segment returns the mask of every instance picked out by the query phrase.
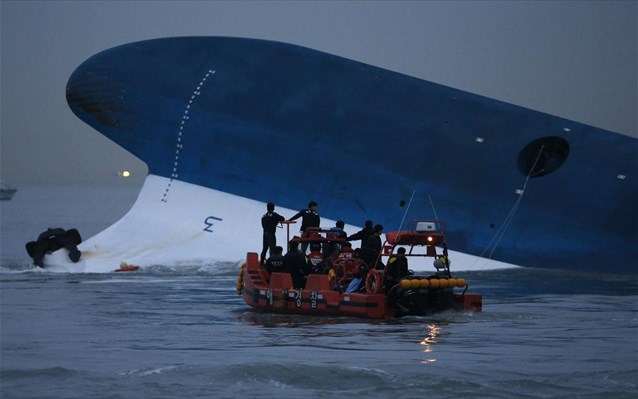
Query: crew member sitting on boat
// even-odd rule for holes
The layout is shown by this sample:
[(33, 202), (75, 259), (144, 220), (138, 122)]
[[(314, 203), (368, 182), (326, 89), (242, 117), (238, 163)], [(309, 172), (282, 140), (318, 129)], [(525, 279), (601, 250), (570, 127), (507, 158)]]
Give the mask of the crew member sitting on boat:
[[(323, 244), (323, 254), (325, 259), (330, 262), (337, 256), (340, 250), (340, 245), (336, 242), (331, 242)], [(345, 240), (347, 239), (347, 235), (344, 230), (345, 224), (343, 220), (338, 220), (333, 228), (330, 228), (330, 230), (327, 234), (327, 238), (339, 238)]]
[(281, 273), (286, 272), (284, 265), (283, 247), (276, 245), (271, 255), (268, 259), (265, 264), (265, 269), (271, 274), (275, 272), (279, 272)]
[(386, 294), (394, 286), (400, 283), (400, 280), (406, 277), (410, 274), (408, 267), (408, 261), (406, 255), (405, 257), (406, 249), (403, 247), (398, 247), (397, 254), (392, 256), (388, 261), (386, 269)]
[(352, 248), (352, 244), (350, 242), (346, 242), (341, 245), (341, 246), (340, 250), (335, 259), (335, 263), (338, 263), (346, 260), (347, 259), (352, 259), (356, 257), (356, 253), (355, 252)]
[(311, 269), (311, 273), (323, 273), (324, 256), (322, 253), (322, 247), (320, 243), (311, 243), (310, 246), (310, 253), (308, 256), (308, 262)]

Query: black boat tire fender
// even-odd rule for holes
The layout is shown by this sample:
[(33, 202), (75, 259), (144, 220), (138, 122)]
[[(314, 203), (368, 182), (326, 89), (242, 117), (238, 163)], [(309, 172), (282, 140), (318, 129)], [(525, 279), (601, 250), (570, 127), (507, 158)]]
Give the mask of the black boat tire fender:
[(378, 270), (372, 269), (367, 273), (365, 284), (367, 294), (380, 294), (382, 290), (382, 282), (380, 274)]
[(72, 262), (76, 263), (81, 259), (82, 252), (76, 247), (83, 241), (77, 229), (73, 229), (65, 230), (61, 228), (49, 228), (39, 235), (37, 241), (30, 241), (25, 245), (27, 253), (33, 258), (34, 264), (40, 267), (44, 267), (43, 260), (46, 254), (54, 252), (64, 247), (68, 252), (68, 257)]

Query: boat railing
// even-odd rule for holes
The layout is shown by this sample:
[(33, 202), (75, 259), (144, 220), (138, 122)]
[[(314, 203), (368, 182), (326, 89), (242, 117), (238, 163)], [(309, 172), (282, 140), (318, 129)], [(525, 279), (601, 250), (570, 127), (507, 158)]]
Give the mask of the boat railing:
[(339, 234), (343, 230), (336, 230), (332, 228), (328, 229), (319, 227), (308, 227), (301, 236), (295, 236), (288, 241), (309, 242), (307, 243), (318, 242), (331, 242), (340, 243), (347, 242), (345, 238)]
[(405, 257), (427, 257), (435, 259), (433, 266), (439, 272), (444, 272), (449, 274), (449, 263), (447, 246), (445, 240), (445, 224), (442, 220), (420, 219), (416, 219), (409, 222), (406, 230), (385, 233), (386, 239), (381, 248), (376, 264), (381, 261), (384, 257), (389, 258), (396, 255), (396, 250), (400, 247), (406, 248)]

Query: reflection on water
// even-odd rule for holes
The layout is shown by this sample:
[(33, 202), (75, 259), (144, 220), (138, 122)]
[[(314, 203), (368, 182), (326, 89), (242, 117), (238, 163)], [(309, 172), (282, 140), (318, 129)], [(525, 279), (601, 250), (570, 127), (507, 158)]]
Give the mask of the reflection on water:
[(433, 346), (434, 344), (438, 343), (437, 338), (439, 335), (441, 330), (439, 326), (433, 323), (427, 324), (428, 331), (428, 335), (419, 343), (423, 348), (422, 352), (426, 354), (426, 357), (420, 362), (423, 364), (433, 363), (438, 360), (432, 354), (434, 349)]
[(365, 319), (361, 318), (329, 316), (306, 315), (282, 313), (276, 313), (260, 312), (249, 308), (247, 309), (240, 309), (241, 313), (237, 319), (241, 322), (246, 324), (268, 328), (301, 328), (309, 326), (340, 325), (356, 323), (367, 323), (371, 324), (380, 323), (383, 321)]

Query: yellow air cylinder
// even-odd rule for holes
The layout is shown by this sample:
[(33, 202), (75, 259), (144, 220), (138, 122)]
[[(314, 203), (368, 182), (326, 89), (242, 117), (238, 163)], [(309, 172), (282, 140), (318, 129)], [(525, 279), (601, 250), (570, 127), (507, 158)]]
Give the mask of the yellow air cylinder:
[(430, 279), (429, 282), (431, 288), (438, 288), (440, 284), (440, 283), (439, 279)]
[(401, 280), (401, 287), (405, 289), (411, 288), (411, 280), (406, 279), (402, 279), (404, 280)]
[(420, 288), (420, 280), (418, 279), (415, 279), (411, 280), (411, 288)]
[(239, 272), (238, 277), (236, 288), (237, 294), (241, 295), (243, 291), (243, 272), (246, 266), (246, 263), (243, 263), (240, 268)]
[(466, 283), (465, 279), (461, 278), (457, 278), (459, 279), (456, 279), (456, 286), (459, 287), (465, 287), (466, 285)]
[(430, 281), (427, 279), (426, 279), (419, 280), (420, 284), (419, 284), (421, 288), (426, 288), (430, 286)]

